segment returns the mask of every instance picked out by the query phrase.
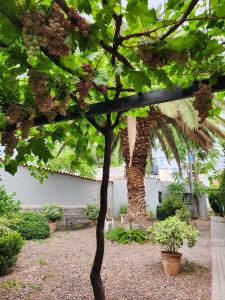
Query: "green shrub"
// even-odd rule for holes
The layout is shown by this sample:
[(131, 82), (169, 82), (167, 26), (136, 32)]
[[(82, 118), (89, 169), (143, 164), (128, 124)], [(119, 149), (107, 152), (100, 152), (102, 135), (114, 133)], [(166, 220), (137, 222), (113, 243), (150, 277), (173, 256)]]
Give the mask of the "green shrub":
[(170, 216), (174, 216), (176, 212), (176, 210), (178, 210), (184, 207), (186, 207), (180, 197), (175, 194), (170, 194), (172, 195), (167, 196), (162, 203), (157, 206), (157, 212), (156, 210), (158, 220), (164, 220)]
[(91, 220), (96, 220), (98, 218), (99, 212), (99, 205), (97, 204), (91, 204), (87, 205), (87, 206), (85, 210), (85, 213), (88, 219)]
[(187, 207), (183, 206), (185, 207), (183, 207), (180, 209), (176, 210), (176, 211), (175, 215), (183, 222), (190, 223), (191, 219), (192, 219), (192, 215), (190, 211), (189, 211)]
[(167, 186), (167, 191), (170, 193), (168, 194), (172, 194), (182, 197), (185, 192), (185, 182), (183, 181), (177, 181), (179, 182), (174, 182), (172, 183)]
[(54, 222), (61, 221), (63, 217), (63, 208), (60, 206), (56, 204), (47, 204), (45, 205), (44, 205), (41, 212), (44, 217), (49, 221)]
[(4, 216), (0, 217), (0, 226), (5, 226), (11, 229), (12, 230), (17, 230), (17, 225), (18, 223), (21, 219), (21, 214), (12, 214), (9, 216)]
[(18, 255), (24, 243), (24, 242), (21, 236), (18, 232), (10, 230), (10, 229), (2, 225), (0, 225), (0, 275), (4, 275), (8, 270), (14, 266), (17, 260)]
[(49, 236), (50, 231), (48, 223), (46, 218), (40, 214), (35, 212), (24, 212), (20, 215), (21, 217), (17, 224), (17, 229), (20, 234), (21, 232), (22, 237), (28, 240), (31, 239), (43, 239)]
[(193, 226), (189, 225), (185, 222), (183, 222), (176, 216), (172, 216), (174, 217), (170, 217), (163, 221), (160, 221), (154, 224), (149, 230), (150, 233), (153, 237), (156, 243), (160, 244), (163, 248), (164, 250), (168, 252), (173, 253), (178, 251), (178, 249), (182, 247), (185, 240), (188, 242), (188, 246), (191, 248), (196, 244), (198, 235), (199, 235), (199, 231)]
[(125, 244), (133, 242), (136, 242), (142, 244), (148, 239), (148, 235), (147, 234), (144, 230), (140, 229), (131, 229), (127, 231), (123, 228), (121, 227), (119, 227), (113, 230), (109, 230), (105, 235), (106, 238), (110, 240), (115, 241), (119, 243)]
[(14, 199), (14, 194), (10, 195), (8, 195), (4, 186), (4, 185), (1, 184), (0, 187), (0, 216), (7, 215), (9, 215), (13, 213), (18, 213), (20, 210), (20, 201)]
[(223, 209), (221, 201), (220, 192), (219, 190), (210, 190), (208, 193), (209, 202), (212, 209), (215, 213), (216, 215), (220, 215), (223, 216)]
[(119, 210), (119, 214), (127, 214), (128, 207), (127, 204), (124, 204), (120, 206)]

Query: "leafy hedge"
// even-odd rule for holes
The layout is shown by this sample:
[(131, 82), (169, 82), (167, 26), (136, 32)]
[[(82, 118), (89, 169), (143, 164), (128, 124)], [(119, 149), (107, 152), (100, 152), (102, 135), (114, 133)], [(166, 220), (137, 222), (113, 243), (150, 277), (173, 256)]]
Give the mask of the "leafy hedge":
[(3, 275), (7, 273), (15, 264), (17, 260), (18, 255), (24, 243), (24, 242), (21, 236), (18, 232), (10, 230), (10, 229), (2, 225), (0, 225), (0, 275)]
[(144, 230), (140, 229), (131, 229), (127, 231), (123, 228), (122, 227), (118, 227), (118, 228), (108, 231), (105, 235), (106, 238), (110, 240), (115, 241), (119, 243), (125, 244), (133, 242), (136, 242), (142, 244), (148, 239), (148, 235)]
[(210, 190), (208, 194), (209, 202), (212, 209), (215, 213), (216, 215), (220, 215), (223, 216), (223, 208), (221, 200), (220, 190)]
[(18, 213), (20, 210), (20, 201), (14, 199), (14, 194), (10, 195), (7, 194), (6, 190), (4, 185), (0, 184), (0, 216), (13, 214), (14, 213)]
[(172, 194), (168, 196), (167, 197), (162, 203), (157, 206), (157, 212), (156, 210), (158, 220), (164, 220), (170, 216), (174, 216), (176, 212), (176, 210), (179, 210), (185, 207), (186, 207), (182, 200), (177, 195), (173, 194)]
[(188, 208), (184, 206), (185, 207), (180, 208), (182, 209), (176, 210), (176, 211), (175, 215), (183, 222), (185, 222), (189, 224), (192, 218), (192, 215)]
[(96, 220), (98, 218), (99, 212), (99, 205), (94, 203), (95, 204), (91, 204), (87, 205), (86, 210), (85, 208), (85, 213), (88, 219), (91, 220)]
[(21, 212), (21, 217), (18, 222), (17, 225), (17, 229), (20, 234), (21, 232), (21, 234), (23, 238), (28, 240), (33, 239), (43, 239), (49, 236), (50, 232), (50, 231), (47, 219), (40, 214), (35, 212), (23, 212), (22, 214)]

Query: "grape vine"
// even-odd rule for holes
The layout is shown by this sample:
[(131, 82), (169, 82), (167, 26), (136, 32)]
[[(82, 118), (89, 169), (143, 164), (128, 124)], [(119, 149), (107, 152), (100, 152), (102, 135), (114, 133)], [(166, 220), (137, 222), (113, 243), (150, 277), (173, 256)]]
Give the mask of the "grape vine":
[(70, 18), (71, 18), (76, 21), (76, 25), (74, 25), (72, 26), (74, 30), (79, 31), (80, 31), (83, 37), (88, 37), (90, 29), (90, 27), (88, 23), (86, 21), (79, 13), (76, 9), (72, 8), (71, 8), (68, 14)]
[(28, 73), (29, 79), (29, 83), (32, 89), (33, 94), (37, 105), (40, 112), (44, 113), (50, 110), (52, 106), (53, 102), (53, 98), (50, 93), (49, 89), (46, 83), (47, 83), (48, 78), (49, 77), (44, 74), (41, 73), (34, 69), (30, 69)]
[(194, 108), (198, 111), (198, 114), (200, 119), (200, 123), (203, 123), (208, 116), (209, 112), (209, 111), (212, 107), (212, 101), (213, 97), (210, 85), (202, 84), (203, 83), (199, 84), (198, 91), (197, 91), (194, 93), (195, 99), (193, 103)]
[(16, 103), (12, 103), (14, 104), (10, 104), (6, 111), (6, 119), (9, 124), (17, 124), (17, 123), (22, 121), (24, 117), (24, 112), (22, 106)]
[(188, 60), (188, 52), (184, 50), (179, 52), (177, 51), (169, 50), (169, 49), (164, 52), (160, 53), (153, 51), (153, 49), (147, 45), (143, 44), (144, 45), (139, 46), (139, 50), (140, 56), (143, 62), (151, 68), (154, 69), (160, 68), (164, 67), (167, 63), (175, 61), (176, 62), (180, 64), (186, 64)]
[(5, 146), (5, 150), (4, 151), (6, 155), (12, 155), (17, 145), (18, 141), (19, 140), (15, 130), (11, 131), (3, 132), (1, 138), (1, 145)]
[(76, 9), (71, 8), (68, 14), (68, 16), (76, 21), (76, 25), (72, 24), (69, 18), (62, 12), (57, 4), (54, 4), (52, 11), (49, 15), (45, 14), (43, 11), (33, 12), (29, 11), (25, 13), (23, 20), (23, 35), (25, 44), (27, 48), (28, 62), (32, 62), (32, 58), (40, 54), (40, 47), (47, 47), (49, 54), (57, 56), (63, 55), (65, 56), (69, 54), (70, 49), (65, 43), (65, 39), (70, 31), (80, 31), (83, 37), (88, 37), (90, 29), (89, 25), (84, 18), (80, 15)]
[(76, 86), (78, 94), (79, 94), (78, 105), (79, 105), (81, 109), (85, 109), (87, 106), (87, 105), (84, 100), (88, 95), (89, 91), (92, 87), (93, 86), (93, 82), (94, 72), (92, 68), (89, 64), (84, 64), (82, 67), (83, 70), (86, 76), (80, 77), (80, 79)]

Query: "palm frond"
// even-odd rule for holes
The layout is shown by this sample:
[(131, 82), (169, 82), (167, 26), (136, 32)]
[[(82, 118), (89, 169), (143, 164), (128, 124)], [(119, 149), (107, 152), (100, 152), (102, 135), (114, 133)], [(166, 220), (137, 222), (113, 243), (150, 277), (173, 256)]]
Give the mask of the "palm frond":
[(225, 139), (225, 131), (221, 130), (220, 128), (216, 126), (212, 123), (211, 122), (206, 120), (204, 123), (204, 126), (213, 134), (217, 135), (217, 136), (222, 138)]
[(158, 107), (161, 113), (169, 117), (169, 118), (173, 118), (177, 117), (179, 112), (178, 111), (177, 106), (175, 101), (172, 102), (164, 103), (158, 105)]
[(161, 130), (157, 129), (156, 128), (155, 132), (161, 146), (162, 150), (164, 153), (169, 164), (170, 164), (170, 160), (169, 153), (167, 148), (166, 143), (165, 141), (162, 133)]
[(163, 125), (162, 123), (160, 127), (166, 140), (175, 159), (179, 168), (179, 169), (181, 173), (181, 169), (179, 153), (176, 145), (175, 140), (173, 133), (171, 129), (168, 125), (164, 123)]
[(182, 101), (177, 101), (177, 108), (184, 123), (191, 129), (193, 129), (198, 128), (199, 124), (199, 121), (198, 114), (194, 108), (190, 100), (187, 99)]
[(178, 128), (187, 139), (189, 139), (194, 142), (201, 146), (204, 150), (208, 151), (211, 147), (212, 149), (213, 142), (211, 137), (201, 130), (197, 129), (191, 129), (187, 126), (186, 125), (181, 118), (177, 118), (172, 120), (173, 124)]

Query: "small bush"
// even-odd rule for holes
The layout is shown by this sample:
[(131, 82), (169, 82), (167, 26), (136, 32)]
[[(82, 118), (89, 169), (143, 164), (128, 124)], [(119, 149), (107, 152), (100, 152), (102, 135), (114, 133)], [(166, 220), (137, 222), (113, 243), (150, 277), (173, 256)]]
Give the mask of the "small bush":
[(167, 196), (165, 200), (160, 204), (157, 206), (157, 219), (160, 220), (164, 220), (170, 216), (174, 216), (176, 212), (176, 210), (178, 210), (184, 207), (186, 207), (182, 200), (177, 195), (173, 194)]
[(63, 208), (60, 206), (56, 204), (47, 204), (43, 206), (41, 214), (49, 221), (52, 222), (57, 222), (62, 220), (63, 216)]
[(14, 213), (18, 213), (20, 210), (20, 201), (14, 199), (14, 194), (10, 195), (8, 195), (4, 186), (4, 185), (1, 184), (0, 187), (0, 216), (7, 215)]
[(182, 247), (185, 240), (187, 241), (188, 247), (192, 248), (196, 243), (199, 232), (194, 226), (189, 225), (185, 222), (182, 222), (178, 217), (174, 216), (170, 217), (163, 221), (160, 221), (154, 224), (149, 230), (150, 233), (153, 237), (155, 241), (156, 242), (162, 246), (164, 250), (168, 252), (173, 253), (178, 251), (178, 249)]
[(0, 275), (2, 275), (6, 274), (8, 270), (14, 266), (17, 260), (18, 254), (19, 254), (24, 242), (21, 236), (18, 232), (10, 230), (10, 229), (1, 225), (0, 228)]
[(19, 214), (13, 214), (9, 216), (4, 216), (0, 217), (0, 226), (5, 226), (11, 229), (12, 230), (17, 230), (17, 225), (18, 223), (21, 219), (21, 215)]
[(118, 243), (127, 244), (132, 242), (136, 242), (142, 244), (148, 239), (148, 235), (147, 234), (144, 230), (140, 229), (131, 229), (127, 231), (124, 228), (120, 227), (116, 228), (116, 229), (108, 231), (105, 235), (107, 239), (118, 242)]
[(96, 220), (98, 218), (99, 212), (99, 205), (97, 204), (91, 204), (87, 205), (87, 206), (85, 210), (85, 213), (88, 219), (91, 220)]
[(182, 221), (187, 223), (191, 223), (190, 222), (192, 218), (192, 215), (190, 211), (189, 211), (187, 207), (183, 206), (185, 207), (180, 208), (182, 209), (176, 210), (176, 214), (175, 215)]
[(128, 206), (125, 204), (124, 204), (120, 206), (119, 210), (119, 214), (125, 214), (126, 215), (127, 214)]
[(210, 190), (208, 195), (209, 201), (211, 207), (215, 213), (216, 215), (220, 215), (223, 216), (223, 209), (220, 196), (220, 191), (218, 190)]
[(22, 237), (28, 240), (31, 239), (43, 239), (49, 236), (50, 231), (48, 223), (46, 218), (44, 218), (41, 214), (34, 212), (23, 212), (22, 214), (21, 212), (21, 217), (17, 224), (17, 231), (21, 233)]

